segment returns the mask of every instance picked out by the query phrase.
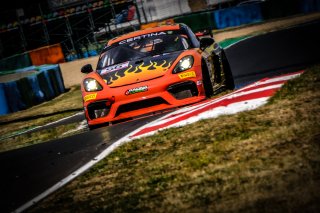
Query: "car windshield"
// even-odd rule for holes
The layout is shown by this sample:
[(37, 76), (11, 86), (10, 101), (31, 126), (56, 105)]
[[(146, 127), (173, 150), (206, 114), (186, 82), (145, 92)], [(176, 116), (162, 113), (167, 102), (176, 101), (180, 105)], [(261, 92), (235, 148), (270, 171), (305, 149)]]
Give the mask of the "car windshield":
[(146, 57), (183, 50), (190, 49), (190, 43), (185, 35), (180, 35), (174, 34), (176, 35), (168, 35), (152, 36), (148, 38), (139, 39), (112, 47), (101, 54), (98, 64), (97, 69), (100, 70), (106, 67), (124, 62), (135, 60)]

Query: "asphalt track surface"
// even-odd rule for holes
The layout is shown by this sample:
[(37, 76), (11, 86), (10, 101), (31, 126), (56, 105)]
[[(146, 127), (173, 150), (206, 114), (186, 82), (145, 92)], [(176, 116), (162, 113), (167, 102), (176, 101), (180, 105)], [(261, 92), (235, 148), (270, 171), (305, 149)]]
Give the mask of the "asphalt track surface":
[(0, 154), (1, 169), (0, 182), (0, 212), (2, 213), (14, 211), (22, 205), (46, 190), (91, 160), (116, 141), (138, 128), (159, 117), (160, 115), (148, 117), (137, 120), (111, 126), (97, 129), (80, 134), (20, 149), (6, 152)]
[[(159, 117), (159, 115), (102, 128), (61, 139), (11, 151), (0, 153), (1, 172), (0, 179), (0, 213), (9, 212), (13, 211), (32, 199), (73, 172), (92, 159), (116, 141), (134, 130)], [(320, 49), (320, 20), (311, 23), (251, 38), (238, 43), (226, 49), (226, 54), (229, 61), (232, 72), (235, 79), (236, 87), (240, 87), (262, 78), (297, 71), (315, 63), (320, 62), (320, 55), (318, 52)]]
[(235, 82), (235, 86), (239, 88), (248, 84), (256, 81), (265, 77), (271, 77), (276, 75), (288, 73), (288, 72), (301, 70), (320, 61), (320, 20), (316, 20), (296, 27), (292, 27), (287, 29), (265, 34), (247, 39), (225, 50)]

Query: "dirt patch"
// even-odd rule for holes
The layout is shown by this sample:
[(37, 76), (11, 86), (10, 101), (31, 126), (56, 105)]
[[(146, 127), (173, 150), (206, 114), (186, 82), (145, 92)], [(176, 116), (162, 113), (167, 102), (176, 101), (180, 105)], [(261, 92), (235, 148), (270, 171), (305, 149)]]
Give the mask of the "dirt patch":
[(86, 59), (82, 59), (74, 61), (63, 63), (59, 64), (62, 74), (64, 81), (65, 86), (66, 88), (70, 88), (71, 86), (80, 85), (81, 82), (85, 74), (81, 73), (80, 71), (82, 66), (86, 65), (87, 64), (91, 64), (94, 69), (95, 69), (98, 60), (98, 56), (94, 56)]

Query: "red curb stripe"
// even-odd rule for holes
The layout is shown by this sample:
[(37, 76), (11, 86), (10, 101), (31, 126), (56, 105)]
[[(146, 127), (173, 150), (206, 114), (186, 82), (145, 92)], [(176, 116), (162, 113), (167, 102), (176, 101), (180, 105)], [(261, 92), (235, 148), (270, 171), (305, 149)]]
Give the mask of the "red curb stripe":
[(228, 99), (228, 98), (221, 100), (221, 101), (210, 104), (204, 107), (191, 112), (177, 118), (161, 124), (150, 127), (145, 128), (131, 136), (129, 137), (136, 137), (146, 133), (154, 131), (168, 126), (189, 118), (214, 108), (222, 106), (226, 106), (233, 103), (251, 100), (260, 98), (265, 97), (269, 97), (275, 93), (278, 89), (274, 88), (274, 89), (265, 90), (260, 92), (248, 94), (241, 96), (236, 96), (238, 97)]
[[(291, 79), (282, 79), (291, 76), (293, 78), (297, 75), (303, 74), (304, 70), (296, 72), (282, 75), (271, 78), (266, 78), (246, 86), (238, 90), (224, 96), (217, 98), (203, 101), (203, 102), (190, 105), (190, 107), (194, 107), (189, 111), (179, 112), (172, 114), (167, 117), (163, 117), (160, 121), (164, 121), (163, 123), (145, 128), (141, 130), (130, 136), (130, 138), (136, 137), (148, 133), (153, 132), (160, 129), (165, 128), (169, 126), (198, 115), (206, 111), (211, 110), (217, 107), (226, 106), (234, 103), (252, 100), (265, 97), (271, 97), (275, 92), (281, 88), (283, 84)], [(272, 88), (268, 88), (266, 87), (275, 86), (277, 85), (280, 87)], [(256, 90), (262, 89), (266, 88), (266, 90), (258, 91), (253, 91)], [(247, 94), (241, 94), (252, 91), (254, 92)], [(271, 82), (265, 82), (271, 80)]]

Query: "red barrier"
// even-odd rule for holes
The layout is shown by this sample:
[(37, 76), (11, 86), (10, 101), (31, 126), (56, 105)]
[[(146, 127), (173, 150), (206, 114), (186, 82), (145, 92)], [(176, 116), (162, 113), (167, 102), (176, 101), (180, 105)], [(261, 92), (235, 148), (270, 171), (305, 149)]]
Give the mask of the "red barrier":
[(163, 21), (157, 22), (153, 22), (146, 24), (142, 24), (140, 28), (141, 30), (154, 27), (168, 24), (173, 24), (175, 23), (173, 19), (168, 19)]
[(33, 65), (53, 64), (58, 64), (64, 62), (65, 62), (64, 55), (60, 44), (54, 44), (56, 45), (52, 45), (43, 47), (30, 51), (29, 54)]

